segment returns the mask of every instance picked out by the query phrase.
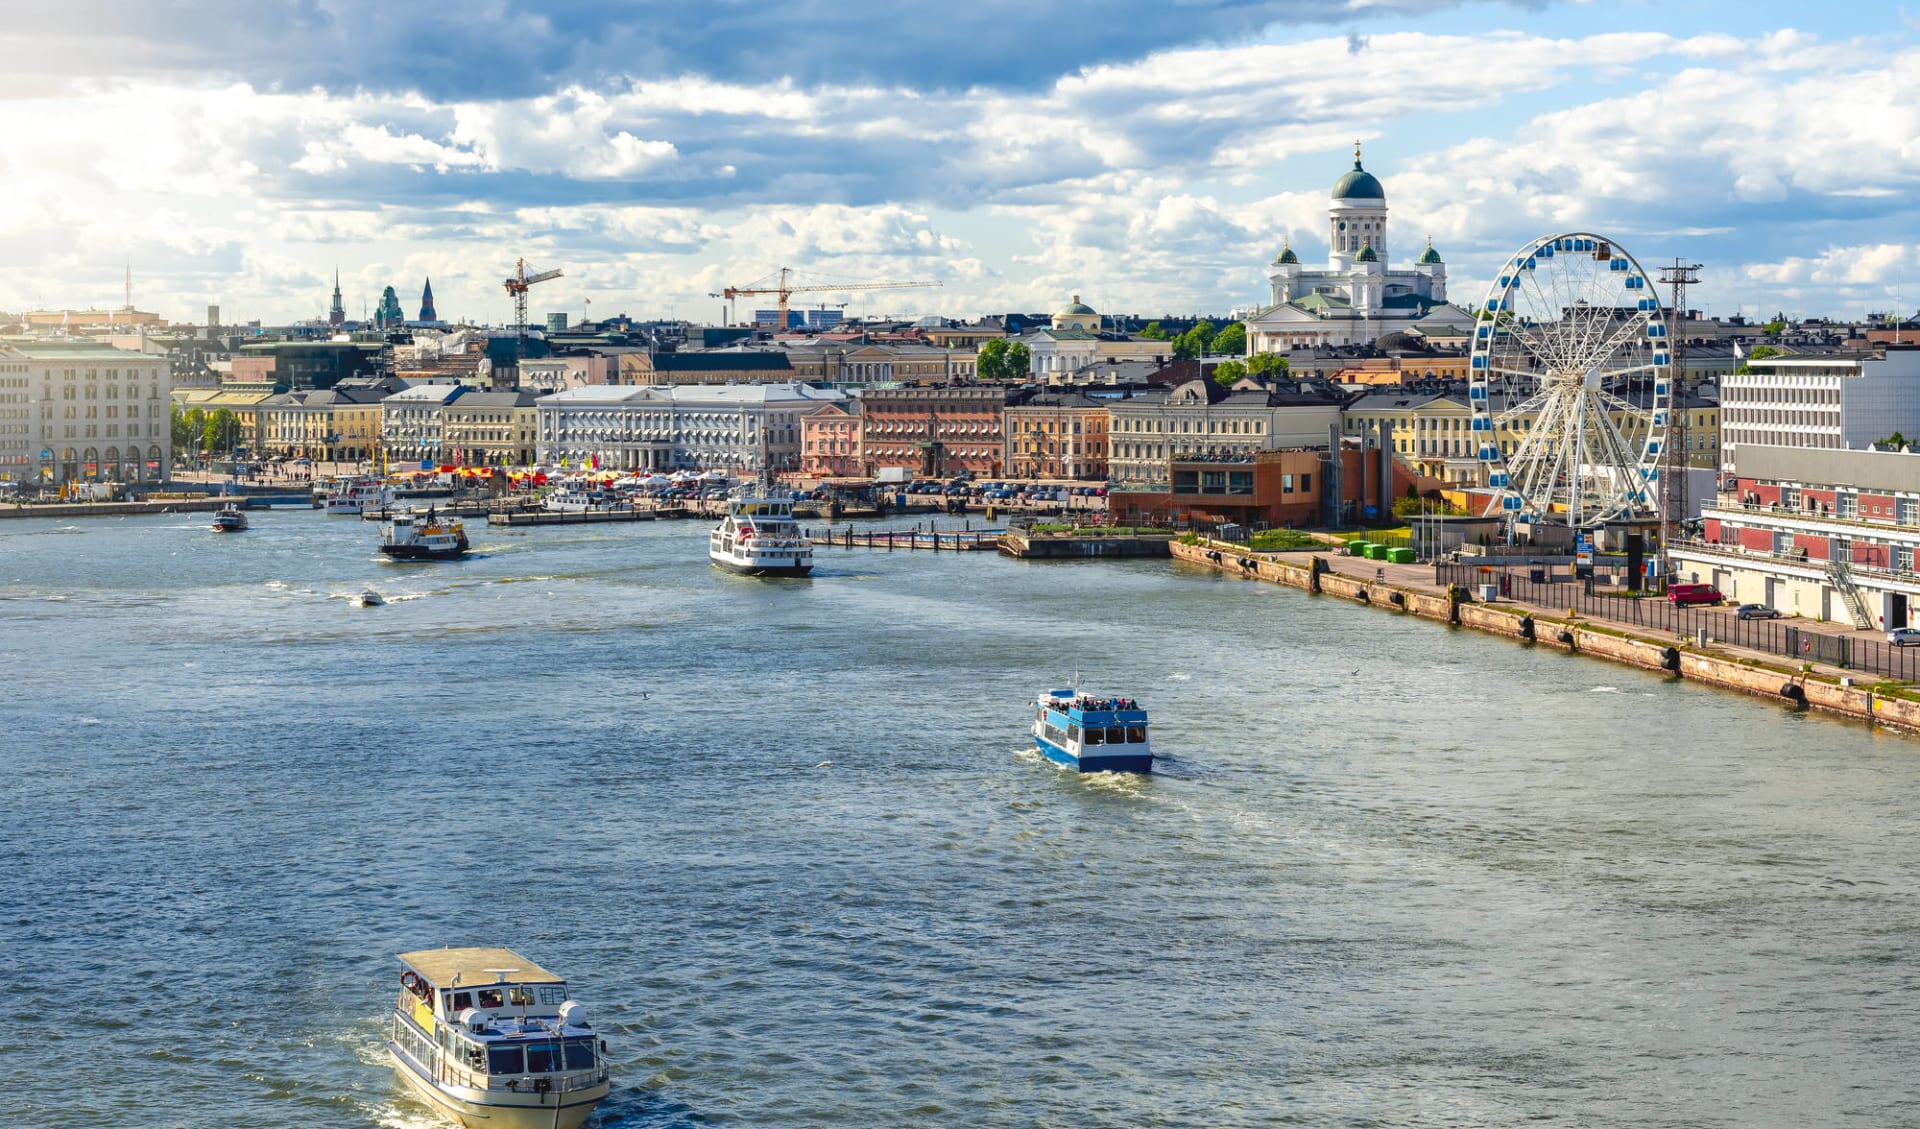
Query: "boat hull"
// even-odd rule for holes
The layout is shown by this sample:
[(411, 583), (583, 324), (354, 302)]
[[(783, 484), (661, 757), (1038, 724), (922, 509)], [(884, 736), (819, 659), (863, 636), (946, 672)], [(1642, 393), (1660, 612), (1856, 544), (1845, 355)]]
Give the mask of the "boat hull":
[(1079, 756), (1036, 735), (1034, 739), (1038, 750), (1050, 760), (1083, 773), (1108, 772), (1152, 773), (1152, 757), (1150, 753), (1088, 753)]
[(390, 1042), (387, 1047), (397, 1075), (412, 1091), (444, 1117), (471, 1129), (577, 1129), (586, 1122), (595, 1106), (607, 1096), (610, 1086), (605, 1082), (561, 1095), (486, 1091), (485, 1101), (467, 1097), (480, 1091), (451, 1092), (435, 1084)]
[(746, 564), (740, 563), (717, 556), (711, 556), (710, 561), (716, 566), (738, 575), (761, 577), (785, 577), (802, 578), (809, 575), (813, 567), (811, 563), (784, 565)]
[(463, 558), (469, 551), (468, 543), (463, 539), (457, 546), (450, 548), (431, 548), (415, 545), (384, 545), (379, 548), (381, 552), (394, 560), (415, 561), (434, 561), (457, 560)]

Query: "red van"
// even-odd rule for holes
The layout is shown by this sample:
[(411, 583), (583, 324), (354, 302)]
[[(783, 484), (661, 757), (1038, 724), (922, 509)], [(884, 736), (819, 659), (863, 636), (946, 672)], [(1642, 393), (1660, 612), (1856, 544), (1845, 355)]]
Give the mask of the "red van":
[(1668, 600), (1678, 606), (1703, 605), (1718, 605), (1725, 599), (1718, 589), (1709, 584), (1678, 583), (1668, 585)]

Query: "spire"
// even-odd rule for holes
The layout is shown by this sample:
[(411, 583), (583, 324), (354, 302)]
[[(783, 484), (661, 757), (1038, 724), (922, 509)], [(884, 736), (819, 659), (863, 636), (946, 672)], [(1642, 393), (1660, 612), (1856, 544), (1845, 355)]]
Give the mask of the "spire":
[(434, 306), (430, 277), (427, 277), (423, 290), (419, 320), (423, 322), (435, 322), (439, 320)]
[(1362, 168), (1361, 157), (1361, 141), (1356, 138), (1355, 147), (1355, 169), (1358, 170)]
[(328, 323), (337, 329), (345, 323), (345, 313), (340, 286), (338, 269), (336, 265), (335, 283), (333, 290), (331, 304), (328, 317)]

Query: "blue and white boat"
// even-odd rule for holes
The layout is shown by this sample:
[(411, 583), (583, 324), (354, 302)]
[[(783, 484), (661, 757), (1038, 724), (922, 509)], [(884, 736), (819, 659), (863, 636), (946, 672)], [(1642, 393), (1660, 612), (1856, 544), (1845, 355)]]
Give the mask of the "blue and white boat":
[(1045, 691), (1034, 704), (1033, 736), (1040, 752), (1053, 761), (1082, 772), (1152, 772), (1147, 711), (1132, 699), (1092, 696), (1070, 689)]

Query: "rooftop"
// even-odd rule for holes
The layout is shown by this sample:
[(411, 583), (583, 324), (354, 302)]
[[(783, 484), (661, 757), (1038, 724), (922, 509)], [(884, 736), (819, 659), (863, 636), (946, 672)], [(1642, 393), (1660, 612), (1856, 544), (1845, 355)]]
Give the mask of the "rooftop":
[(454, 986), (457, 977), (460, 984), (486, 984), (501, 981), (501, 975), (489, 969), (513, 969), (508, 981), (516, 983), (564, 983), (563, 979), (509, 949), (501, 948), (474, 947), (419, 951), (399, 954), (398, 959), (438, 987)]

